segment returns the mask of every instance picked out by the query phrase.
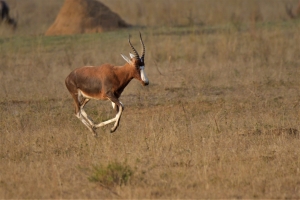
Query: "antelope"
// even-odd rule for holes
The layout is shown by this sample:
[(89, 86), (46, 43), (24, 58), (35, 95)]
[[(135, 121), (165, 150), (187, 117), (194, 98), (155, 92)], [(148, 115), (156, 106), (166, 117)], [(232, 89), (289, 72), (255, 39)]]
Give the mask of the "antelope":
[(1, 0), (0, 3), (0, 8), (1, 18), (1, 22), (4, 22), (11, 26), (13, 29), (14, 31), (17, 25), (17, 21), (16, 23), (15, 19), (11, 18), (9, 14), (9, 8), (7, 4), (4, 0)]
[[(135, 54), (129, 53), (130, 59), (121, 53), (121, 57), (127, 62), (122, 66), (115, 66), (111, 64), (104, 64), (100, 66), (86, 66), (78, 68), (73, 71), (66, 77), (65, 82), (67, 88), (73, 98), (75, 106), (75, 114), (78, 119), (92, 132), (94, 136), (97, 136), (96, 129), (98, 128), (114, 122), (114, 124), (110, 131), (112, 133), (118, 128), (120, 120), (124, 107), (119, 99), (124, 89), (130, 82), (134, 78), (141, 82), (145, 87), (150, 83), (145, 73), (145, 64), (144, 60), (145, 56), (145, 46), (140, 32), (140, 40), (142, 47), (142, 56), (140, 57), (130, 40), (130, 34), (128, 41), (134, 53)], [(96, 124), (88, 116), (83, 107), (92, 99), (99, 100), (110, 100), (113, 108), (117, 112), (115, 117), (106, 121)]]
[(300, 15), (300, 1), (299, 1), (297, 6), (295, 10), (294, 10), (290, 4), (286, 4), (286, 12), (289, 16), (290, 18), (295, 19), (293, 18), (298, 18)]

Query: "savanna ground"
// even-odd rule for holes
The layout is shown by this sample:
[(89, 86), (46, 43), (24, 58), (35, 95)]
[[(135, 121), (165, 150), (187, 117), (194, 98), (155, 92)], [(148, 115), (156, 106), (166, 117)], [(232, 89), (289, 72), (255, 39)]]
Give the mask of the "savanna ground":
[[(300, 198), (300, 162), (299, 136), (300, 104), (299, 78), (300, 54), (300, 20), (290, 21), (285, 13), (284, 2), (280, 0), (248, 1), (237, 0), (215, 1), (124, 1), (119, 0), (103, 1), (129, 23), (139, 25), (135, 28), (97, 34), (51, 37), (41, 35), (53, 21), (63, 1), (57, 0), (45, 1), (35, 0), (11, 1), (12, 12), (18, 13), (19, 29), (13, 34), (2, 25), (0, 43), (0, 114), (0, 199), (36, 198), (187, 198)], [(118, 130), (114, 134), (109, 133), (111, 125), (98, 130), (96, 139), (74, 115), (73, 102), (64, 84), (64, 79), (74, 68), (84, 65), (97, 65), (108, 62), (119, 65), (125, 64), (119, 53), (127, 54), (130, 50), (127, 40), (130, 32), (135, 47), (139, 50), (138, 31), (142, 32), (146, 48), (146, 70), (151, 85), (144, 87), (134, 79), (125, 90), (121, 98), (125, 108)], [(109, 102), (91, 101), (85, 108), (97, 123), (115, 115)], [(287, 1), (294, 4), (298, 1)]]

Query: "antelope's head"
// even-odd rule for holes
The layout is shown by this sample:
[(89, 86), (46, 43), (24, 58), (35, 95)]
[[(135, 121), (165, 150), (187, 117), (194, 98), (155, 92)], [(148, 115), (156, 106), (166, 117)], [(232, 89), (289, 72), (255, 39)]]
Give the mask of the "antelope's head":
[(135, 54), (129, 53), (130, 57), (130, 60), (128, 57), (121, 54), (121, 55), (125, 61), (131, 65), (135, 70), (133, 76), (133, 77), (140, 81), (145, 86), (149, 84), (149, 81), (146, 75), (145, 70), (145, 64), (144, 60), (145, 56), (145, 46), (142, 39), (141, 32), (140, 35), (140, 41), (142, 45), (143, 50), (142, 51), (142, 56), (140, 57), (136, 50), (133, 46), (130, 40), (130, 35), (129, 38), (129, 43), (134, 53)]

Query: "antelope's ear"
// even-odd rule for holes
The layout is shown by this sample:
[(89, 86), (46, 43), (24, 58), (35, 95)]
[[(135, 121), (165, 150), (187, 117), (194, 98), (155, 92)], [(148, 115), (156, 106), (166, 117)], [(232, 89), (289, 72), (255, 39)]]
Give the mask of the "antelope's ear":
[(136, 56), (134, 54), (130, 53), (129, 52), (130, 58), (134, 58)]
[(126, 56), (122, 54), (121, 55), (122, 57), (127, 63), (132, 64), (133, 64), (131, 60)]

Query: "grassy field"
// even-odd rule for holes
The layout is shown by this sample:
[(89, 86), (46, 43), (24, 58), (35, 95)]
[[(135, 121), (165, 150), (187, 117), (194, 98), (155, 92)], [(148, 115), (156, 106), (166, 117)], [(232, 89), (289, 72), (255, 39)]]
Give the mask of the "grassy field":
[[(278, 8), (282, 1), (247, 1), (251, 6), (260, 8), (262, 19), (258, 21), (249, 19), (250, 14), (241, 18), (237, 8), (246, 8), (247, 4), (237, 0), (228, 0), (226, 5), (218, 1), (214, 4), (209, 1), (176, 1), (179, 6), (186, 6), (191, 9), (197, 6), (206, 5), (203, 9), (210, 8), (214, 11), (223, 7), (225, 11), (206, 19), (194, 13), (197, 20), (183, 21), (179, 13), (172, 18), (166, 13), (158, 12), (162, 20), (160, 25), (156, 16), (139, 18), (138, 13), (125, 14), (129, 9), (120, 10), (125, 1), (104, 1), (130, 23), (140, 25), (134, 28), (97, 34), (51, 37), (46, 37), (41, 34), (54, 17), (39, 18), (35, 28), (30, 22), (27, 28), (20, 18), (20, 29), (13, 35), (2, 26), (0, 32), (0, 97), (0, 199), (85, 198), (124, 198), (128, 199), (159, 198), (300, 198), (300, 151), (299, 147), (300, 115), (300, 69), (300, 22), (288, 20), (283, 11)], [(151, 85), (144, 87), (134, 79), (125, 90), (121, 98), (125, 108), (118, 130), (114, 134), (109, 133), (111, 124), (99, 130), (96, 139), (74, 115), (73, 102), (64, 84), (64, 79), (73, 69), (85, 65), (99, 65), (107, 62), (118, 65), (125, 64), (119, 53), (127, 54), (130, 50), (127, 39), (130, 32), (135, 47), (141, 50), (137, 31), (142, 32), (146, 48), (146, 71)], [(109, 102), (91, 101), (86, 107), (86, 111), (97, 123), (115, 115)], [(40, 1), (28, 0), (18, 4), (12, 0), (12, 4), (20, 10), (26, 8), (25, 3), (41, 7)], [(62, 1), (51, 0), (47, 3), (52, 14), (56, 13)], [(155, 8), (156, 4), (145, 1), (145, 8)], [(165, 0), (159, 9), (165, 8), (171, 1)], [(279, 15), (272, 18), (277, 8)], [(267, 7), (270, 2), (275, 11)], [(180, 9), (172, 4), (171, 9)]]

